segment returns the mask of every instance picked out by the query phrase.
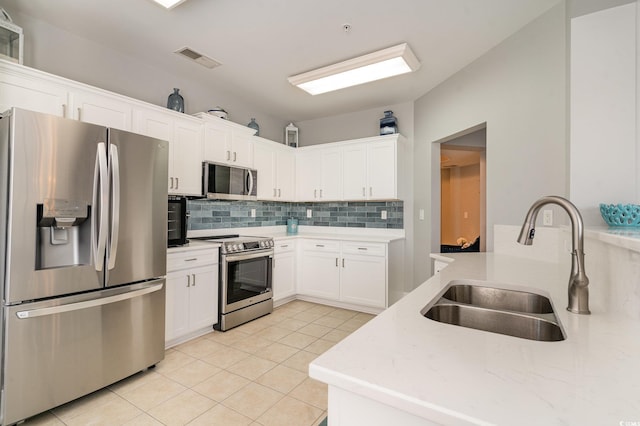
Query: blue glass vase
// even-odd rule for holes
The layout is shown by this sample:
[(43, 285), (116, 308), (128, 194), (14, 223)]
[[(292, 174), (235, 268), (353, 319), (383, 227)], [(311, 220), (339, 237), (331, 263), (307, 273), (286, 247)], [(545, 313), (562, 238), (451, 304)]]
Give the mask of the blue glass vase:
[(259, 126), (257, 122), (256, 123), (255, 118), (251, 118), (250, 124), (249, 122), (247, 125), (247, 127), (251, 128), (255, 130), (256, 130), (255, 136), (259, 136)]
[(167, 108), (183, 113), (184, 113), (184, 101), (183, 97), (179, 93), (179, 88), (173, 88), (174, 92), (168, 96), (167, 104)]

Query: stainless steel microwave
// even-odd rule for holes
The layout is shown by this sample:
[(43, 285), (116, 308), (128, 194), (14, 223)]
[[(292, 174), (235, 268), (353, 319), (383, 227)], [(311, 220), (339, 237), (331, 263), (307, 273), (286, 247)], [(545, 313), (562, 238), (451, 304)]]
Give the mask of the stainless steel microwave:
[(211, 162), (203, 162), (203, 194), (209, 199), (234, 200), (257, 200), (257, 170), (237, 167)]

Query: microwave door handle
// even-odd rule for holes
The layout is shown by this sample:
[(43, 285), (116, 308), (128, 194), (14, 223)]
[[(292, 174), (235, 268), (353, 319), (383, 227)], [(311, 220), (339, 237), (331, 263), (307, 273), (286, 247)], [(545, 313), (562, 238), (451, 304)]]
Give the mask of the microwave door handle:
[(97, 144), (96, 158), (94, 171), (93, 194), (93, 203), (91, 216), (92, 224), (92, 230), (91, 235), (93, 259), (96, 271), (102, 271), (104, 266), (107, 231), (106, 227), (107, 223), (108, 207), (108, 201), (107, 197), (108, 193), (107, 165), (106, 146), (104, 141)]
[(252, 170), (247, 170), (248, 191), (247, 195), (251, 195), (253, 191), (254, 181), (253, 175), (251, 171)]
[(110, 162), (110, 174), (112, 187), (111, 190), (111, 229), (110, 238), (108, 246), (108, 270), (114, 269), (117, 255), (119, 228), (120, 198), (120, 180), (119, 157), (117, 145), (110, 144), (109, 158)]

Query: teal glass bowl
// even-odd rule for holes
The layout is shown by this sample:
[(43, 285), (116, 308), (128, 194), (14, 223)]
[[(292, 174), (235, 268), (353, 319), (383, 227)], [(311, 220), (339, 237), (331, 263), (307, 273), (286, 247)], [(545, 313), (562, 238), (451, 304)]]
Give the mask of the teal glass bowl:
[(614, 227), (640, 227), (640, 205), (632, 204), (600, 204), (600, 211), (603, 218), (608, 225)]

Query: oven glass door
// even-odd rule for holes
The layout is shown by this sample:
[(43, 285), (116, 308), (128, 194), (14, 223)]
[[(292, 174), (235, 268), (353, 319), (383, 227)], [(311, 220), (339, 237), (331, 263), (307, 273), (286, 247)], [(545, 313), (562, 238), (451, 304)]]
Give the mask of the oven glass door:
[(270, 250), (266, 252), (238, 255), (227, 255), (223, 261), (222, 300), (223, 302), (222, 313), (227, 313), (261, 301), (270, 299), (272, 296), (272, 270), (273, 252)]

